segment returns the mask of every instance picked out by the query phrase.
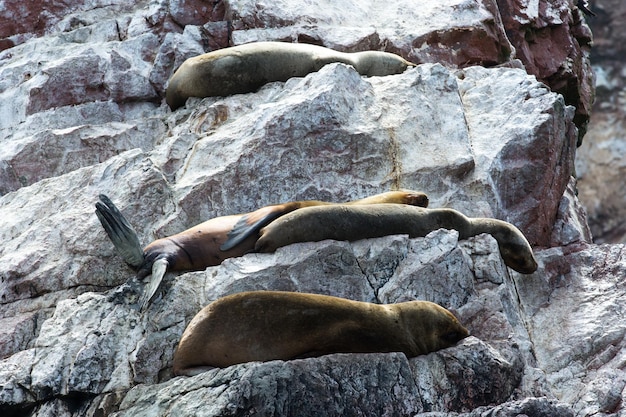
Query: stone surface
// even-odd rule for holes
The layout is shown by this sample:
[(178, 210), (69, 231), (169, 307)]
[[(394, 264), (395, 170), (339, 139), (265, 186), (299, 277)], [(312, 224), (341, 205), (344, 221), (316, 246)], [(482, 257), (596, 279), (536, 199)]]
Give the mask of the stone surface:
[[(380, 354), (338, 354), (310, 359), (236, 365), (222, 370), (216, 369), (192, 378), (177, 378), (157, 386), (136, 388), (130, 391), (115, 416), (146, 416), (158, 414), (164, 409), (185, 415), (196, 409), (203, 415), (253, 415), (261, 409), (265, 414), (278, 416), (291, 415), (316, 416), (323, 410), (325, 415), (405, 415), (423, 411), (472, 409), (509, 397), (515, 381), (515, 370), (480, 341), (472, 338), (455, 349), (453, 354), (444, 351), (427, 355), (415, 360), (408, 360), (404, 355), (396, 353)], [(441, 387), (432, 383), (435, 376), (447, 387), (451, 387), (458, 398), (438, 398), (436, 404), (431, 403)], [(476, 384), (470, 392), (456, 391), (455, 386)], [(238, 391), (242, 389), (231, 384), (236, 379), (250, 394), (242, 396)], [(486, 375), (490, 375), (492, 384), (480, 386), (476, 382), (485, 380)], [(466, 363), (463, 367), (448, 366), (456, 361)]]
[(533, 1), (497, 0), (507, 35), (515, 48), (517, 58), (521, 60), (528, 72), (533, 74), (540, 80), (564, 96), (566, 104), (576, 106), (575, 124), (579, 127), (578, 146), (582, 143), (591, 112), (591, 106), (594, 96), (593, 74), (590, 65), (589, 58), (592, 36), (583, 14), (579, 9), (570, 7), (576, 1), (561, 1), (557, 0), (537, 2)]
[[(0, 14), (14, 22), (0, 33), (0, 302), (0, 413), (11, 416), (194, 415), (335, 415), (616, 415), (622, 412), (624, 329), (622, 278), (626, 273), (624, 247), (593, 245), (572, 175), (580, 122), (590, 103), (586, 27), (571, 2), (547, 2), (535, 11), (532, 2), (459, 1), (397, 2), (394, 7), (373, 2), (309, 2), (296, 8), (289, 2), (171, 0), (142, 2), (29, 3), (25, 9), (10, 1)], [(291, 199), (347, 200), (397, 188), (427, 191), (432, 207), (452, 207), (472, 216), (490, 216), (510, 221), (522, 229), (535, 248), (541, 269), (526, 277), (505, 268), (494, 239), (487, 234), (460, 241), (455, 231), (439, 230), (416, 240), (401, 235), (350, 243), (329, 241), (291, 245), (271, 254), (249, 254), (203, 271), (167, 275), (150, 309), (140, 314), (136, 303), (144, 287), (118, 257), (93, 213), (98, 193), (108, 194), (132, 223), (144, 244), (211, 218)], [(340, 354), (302, 360), (242, 364), (189, 378), (171, 376), (172, 356), (181, 333), (198, 310), (219, 297), (240, 291), (261, 289), (311, 292), (381, 303), (425, 298), (451, 309), (468, 328), (472, 336), (453, 348), (410, 359), (399, 353), (360, 355)], [(303, 78), (267, 85), (254, 93), (221, 98), (190, 99), (186, 107), (172, 113), (162, 101), (169, 74), (187, 58), (218, 47), (260, 39), (312, 42), (348, 51), (375, 49), (393, 51), (422, 64), (398, 76), (362, 78), (350, 67), (336, 63)], [(541, 47), (556, 51), (548, 63)], [(529, 36), (518, 43), (521, 29)]]
[[(425, 64), (398, 76), (364, 79), (349, 66), (335, 64), (307, 77), (269, 86), (255, 95), (197, 100), (194, 107), (174, 115), (163, 114), (140, 122), (156, 129), (144, 128), (123, 144), (130, 148), (139, 144), (150, 151), (130, 150), (99, 163), (54, 178), (57, 167), (68, 168), (75, 132), (67, 128), (59, 132), (67, 145), (50, 154), (46, 165), (20, 164), (34, 169), (32, 180), (52, 176), (6, 195), (0, 210), (8, 225), (0, 231), (6, 244), (0, 251), (1, 271), (6, 278), (1, 300), (7, 304), (45, 293), (44, 299), (55, 302), (57, 291), (68, 290), (73, 293), (120, 284), (119, 267), (104, 267), (115, 257), (93, 214), (93, 201), (101, 191), (120, 204), (137, 229), (143, 242), (180, 231), (215, 215), (254, 210), (258, 206), (293, 199), (348, 200), (398, 187), (427, 191), (433, 206), (449, 206), (472, 216), (496, 216), (520, 226), (533, 244), (550, 245), (552, 225), (571, 169), (574, 136), (571, 127), (571, 109), (564, 106), (562, 100), (519, 70), (468, 68), (457, 76), (439, 65)], [(104, 149), (96, 139), (82, 142), (79, 160), (86, 164), (120, 151), (117, 140), (104, 140)], [(500, 101), (489, 99), (492, 79), (501, 79), (511, 108), (523, 102), (527, 110), (512, 120)], [(185, 120), (156, 138), (147, 137), (170, 125), (173, 117)], [(68, 271), (69, 255), (84, 254)], [(60, 218), (67, 219), (62, 232), (52, 226)], [(35, 158), (25, 153), (13, 158), (12, 167), (21, 158)], [(90, 233), (98, 233), (101, 238), (95, 248)], [(502, 134), (493, 136), (495, 125), (502, 127)], [(32, 279), (46, 273), (45, 283)], [(351, 93), (355, 88), (364, 92), (356, 97)], [(38, 239), (47, 241), (43, 249)], [(509, 187), (514, 178), (517, 188)], [(538, 166), (551, 167), (540, 172)]]
[(626, 187), (624, 187), (624, 178), (626, 174), (626, 162), (623, 156), (626, 148), (626, 99), (624, 92), (626, 87), (625, 60), (626, 31), (622, 23), (626, 15), (626, 4), (617, 0), (603, 0), (590, 3), (597, 16), (587, 19), (594, 32), (594, 46), (591, 57), (596, 78), (597, 93), (588, 134), (578, 154), (576, 162), (576, 171), (579, 185), (580, 197), (589, 215), (589, 224), (595, 241), (599, 243), (626, 243)]
[[(233, 40), (237, 44), (246, 42), (273, 39), (305, 40), (314, 43), (320, 43), (336, 49), (355, 50), (384, 48), (402, 55), (413, 62), (440, 62), (456, 66), (466, 66), (474, 64), (493, 65), (508, 61), (512, 48), (505, 34), (495, 4), (491, 1), (480, 1), (448, 0), (437, 2), (424, 2), (417, 8), (411, 1), (403, 0), (389, 5), (372, 0), (366, 1), (345, 1), (338, 7), (327, 0), (316, 0), (303, 5), (287, 1), (264, 3), (248, 0), (230, 1), (225, 16), (232, 20), (234, 29)], [(454, 19), (447, 18), (450, 11), (455, 15)]]
[(547, 383), (558, 398), (572, 405), (577, 415), (609, 414), (618, 412), (621, 408), (626, 379), (623, 369), (625, 325), (620, 318), (624, 316), (624, 285), (622, 277), (626, 271), (626, 253), (623, 245), (610, 245), (590, 246), (584, 245), (579, 248), (554, 248), (543, 252), (543, 259), (546, 264), (545, 275), (535, 282), (515, 278), (521, 308), (526, 312), (529, 337), (534, 342), (537, 365), (546, 372)]
[(420, 416), (437, 417), (451, 416), (466, 417), (481, 417), (487, 415), (496, 417), (517, 416), (540, 416), (563, 417), (570, 417), (574, 415), (572, 411), (564, 404), (543, 397), (539, 398), (535, 398), (531, 397), (520, 401), (513, 401), (492, 407), (480, 407), (468, 413), (449, 413), (433, 412), (420, 414)]

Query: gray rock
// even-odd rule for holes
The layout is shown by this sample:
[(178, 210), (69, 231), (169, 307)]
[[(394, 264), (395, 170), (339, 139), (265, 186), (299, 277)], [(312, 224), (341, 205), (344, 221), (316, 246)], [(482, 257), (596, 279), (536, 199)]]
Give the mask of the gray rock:
[[(139, 416), (161, 414), (164, 410), (181, 415), (196, 415), (209, 416), (262, 414), (279, 416), (296, 414), (306, 416), (320, 415), (329, 416), (356, 415), (397, 416), (432, 410), (453, 410), (469, 408), (500, 401), (510, 395), (521, 367), (514, 369), (495, 352), (478, 340), (472, 339), (457, 348), (452, 348), (407, 361), (403, 354), (337, 354), (311, 359), (242, 364), (223, 369), (215, 369), (191, 378), (175, 378), (163, 384), (137, 387), (129, 392), (115, 416)], [(437, 398), (443, 387), (450, 392), (448, 396)], [(464, 387), (474, 387), (469, 391), (464, 391)], [(236, 386), (231, 381), (238, 381)]]
[[(419, 4), (333, 3), (334, 8), (276, 2), (270, 8), (258, 2), (159, 1), (132, 3), (87, 2), (83, 5), (28, 4), (51, 19), (41, 31), (26, 34), (21, 28), (0, 44), (0, 210), (0, 413), (10, 415), (53, 416), (148, 415), (520, 415), (617, 415), (623, 411), (623, 306), (624, 247), (592, 245), (572, 178), (577, 133), (574, 107), (527, 72), (515, 56), (501, 14), (527, 16), (520, 21), (535, 36), (545, 22), (541, 45), (570, 45), (570, 4), (553, 2), (540, 9), (506, 10), (502, 1), (450, 1)], [(459, 242), (457, 232), (440, 230), (417, 240), (400, 235), (349, 243), (328, 241), (291, 245), (271, 254), (248, 254), (202, 271), (166, 275), (158, 295), (146, 312), (140, 314), (136, 303), (144, 287), (116, 253), (93, 213), (99, 192), (109, 195), (137, 230), (141, 243), (181, 231), (211, 217), (253, 210), (263, 205), (297, 199), (347, 200), (397, 188), (427, 191), (432, 207), (452, 207), (470, 216), (496, 217), (516, 224), (534, 245), (540, 267), (536, 273), (524, 276), (505, 268), (493, 237), (483, 235)], [(434, 300), (451, 309), (473, 335), (454, 348), (410, 359), (399, 353), (360, 355), (340, 354), (302, 360), (242, 364), (189, 378), (171, 376), (171, 358), (185, 326), (204, 305), (228, 293), (259, 289), (313, 292), (366, 301), (391, 303), (415, 298)], [(311, 41), (344, 50), (384, 49), (424, 63), (395, 76), (363, 78), (350, 66), (335, 63), (305, 77), (266, 85), (255, 93), (189, 100), (186, 107), (172, 113), (161, 101), (170, 74), (185, 58), (212, 49), (255, 39)], [(564, 81), (576, 91), (584, 84), (551, 67), (555, 85)], [(579, 46), (570, 50), (574, 68), (586, 68)]]
[(435, 412), (423, 413), (416, 415), (422, 417), (474, 417), (491, 416), (498, 417), (535, 416), (566, 417), (573, 417), (574, 413), (567, 405), (544, 397), (538, 398), (530, 397), (523, 400), (507, 402), (497, 406), (485, 407), (480, 407), (468, 413), (445, 413)]
[(586, 139), (579, 150), (576, 161), (576, 168), (579, 196), (588, 213), (589, 226), (597, 243), (626, 243), (626, 190), (623, 179), (626, 174), (626, 165), (623, 156), (626, 145), (625, 98), (623, 93), (626, 86), (626, 74), (623, 70), (624, 66), (626, 31), (620, 23), (620, 16), (624, 16), (626, 4), (618, 0), (606, 0), (601, 2), (594, 2), (591, 7), (596, 13), (596, 17), (587, 20), (593, 32), (593, 49), (592, 60), (596, 94)]

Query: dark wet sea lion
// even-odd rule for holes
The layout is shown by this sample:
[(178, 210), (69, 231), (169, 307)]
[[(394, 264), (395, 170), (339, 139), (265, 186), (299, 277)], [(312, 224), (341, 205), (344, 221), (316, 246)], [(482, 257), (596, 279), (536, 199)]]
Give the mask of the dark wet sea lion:
[[(130, 266), (137, 270), (137, 277), (142, 278), (152, 274), (152, 278), (146, 289), (141, 305), (143, 310), (157, 290), (166, 271), (186, 271), (203, 270), (210, 266), (219, 265), (224, 259), (241, 256), (253, 250), (260, 229), (282, 215), (306, 207), (320, 205), (331, 205), (335, 203), (316, 201), (297, 201), (263, 207), (251, 213), (217, 217), (174, 235), (156, 240), (142, 249), (134, 229), (108, 197), (101, 195), (100, 202), (96, 203), (96, 213), (102, 225), (119, 253)], [(349, 205), (392, 203), (428, 206), (428, 198), (424, 193), (407, 190), (387, 192), (347, 203)]]
[(506, 265), (519, 272), (527, 274), (532, 273), (538, 268), (530, 245), (520, 230), (510, 223), (490, 218), (469, 218), (456, 210), (444, 208), (438, 209), (429, 209), (411, 206), (390, 204), (381, 204), (368, 206), (335, 205), (326, 207), (308, 207), (281, 217), (262, 229), (254, 249), (259, 252), (274, 252), (277, 248), (298, 242), (317, 241), (328, 239), (352, 241), (395, 234), (407, 234), (411, 237), (422, 237), (431, 232), (441, 228), (458, 230), (460, 240), (483, 233), (491, 234), (497, 241), (501, 255)]
[(255, 291), (239, 293), (221, 298), (205, 307), (192, 319), (183, 334), (173, 359), (173, 372), (177, 375), (193, 375), (214, 367), (223, 367), (251, 361), (285, 360), (318, 356), (334, 353), (402, 352), (411, 357), (435, 351), (452, 346), (467, 336), (468, 332), (449, 311), (438, 305), (427, 301), (414, 301), (383, 305), (349, 300), (325, 295), (270, 291)]
[(293, 77), (301, 77), (321, 69), (324, 65), (335, 62), (351, 65), (361, 74), (367, 76), (380, 76), (401, 73), (413, 64), (394, 54), (380, 51), (370, 51), (346, 53), (315, 45), (280, 42), (257, 42), (221, 49), (187, 59), (177, 70), (170, 79), (166, 91), (166, 102), (172, 110), (182, 107), (189, 97), (229, 96), (233, 94), (253, 92), (266, 83), (277, 81), (285, 81)]

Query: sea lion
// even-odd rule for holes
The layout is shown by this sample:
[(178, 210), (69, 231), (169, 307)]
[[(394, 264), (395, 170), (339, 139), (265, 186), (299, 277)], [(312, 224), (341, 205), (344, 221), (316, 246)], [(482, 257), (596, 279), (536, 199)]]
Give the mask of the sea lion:
[(205, 307), (192, 319), (183, 334), (173, 358), (173, 372), (177, 375), (194, 375), (215, 367), (225, 367), (240, 363), (252, 361), (284, 360), (318, 356), (335, 353), (403, 352), (408, 358), (450, 347), (468, 336), (468, 332), (448, 310), (434, 303), (425, 301), (413, 301), (384, 305), (355, 301), (324, 295), (274, 291), (254, 291), (238, 293), (221, 298)]
[(183, 106), (189, 97), (229, 96), (233, 94), (253, 92), (266, 83), (277, 81), (285, 81), (293, 77), (301, 77), (321, 69), (324, 65), (335, 62), (345, 63), (352, 66), (361, 74), (367, 76), (381, 76), (402, 73), (407, 67), (415, 65), (395, 54), (378, 51), (370, 51), (346, 53), (315, 45), (280, 42), (256, 42), (221, 49), (187, 59), (176, 71), (169, 81), (166, 91), (166, 101), (172, 111)]
[[(166, 271), (188, 271), (203, 270), (210, 266), (219, 265), (224, 259), (241, 256), (253, 250), (260, 229), (282, 215), (304, 207), (319, 205), (330, 205), (335, 203), (319, 201), (297, 201), (263, 207), (250, 213), (218, 217), (209, 220), (175, 235), (155, 240), (142, 250), (136, 233), (130, 224), (107, 196), (100, 195), (100, 202), (96, 203), (96, 214), (105, 230), (118, 252), (126, 262), (137, 271), (137, 277), (142, 279), (151, 274), (152, 278), (146, 289), (141, 304), (141, 310), (145, 308), (156, 292)], [(408, 190), (387, 192), (347, 203), (349, 205), (391, 203), (416, 205), (427, 207), (428, 199), (424, 193)]]
[(458, 211), (446, 208), (432, 209), (401, 205), (387, 204), (368, 206), (357, 206), (337, 205), (325, 207), (308, 207), (283, 216), (261, 229), (260, 236), (255, 245), (255, 250), (259, 252), (272, 252), (279, 248), (296, 242), (317, 241), (328, 239), (352, 241), (395, 234), (407, 234), (411, 237), (422, 237), (430, 232), (441, 228), (458, 230), (460, 240), (483, 233), (491, 234), (497, 241), (501, 255), (506, 265), (521, 273), (530, 274), (537, 270), (537, 264), (530, 245), (520, 230), (508, 222), (489, 218), (468, 218)]

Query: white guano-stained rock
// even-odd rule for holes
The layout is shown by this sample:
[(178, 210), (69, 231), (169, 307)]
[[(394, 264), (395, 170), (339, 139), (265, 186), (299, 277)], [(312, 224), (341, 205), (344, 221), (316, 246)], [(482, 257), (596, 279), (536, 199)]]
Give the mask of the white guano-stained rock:
[(414, 63), (439, 62), (455, 65), (482, 64), (490, 65), (507, 62), (513, 49), (506, 36), (494, 0), (481, 1), (449, 0), (416, 4), (408, 0), (385, 3), (371, 0), (361, 1), (350, 0), (339, 3), (326, 0), (317, 0), (299, 4), (283, 0), (270, 3), (246, 0), (228, 1), (226, 15), (232, 22), (234, 27), (233, 40), (235, 44), (276, 39), (317, 41), (335, 49), (350, 51), (383, 47), (389, 51), (399, 53)]
[[(551, 223), (530, 222), (519, 210), (518, 195), (502, 177), (513, 176), (526, 194), (523, 203), (529, 213), (556, 212), (562, 193), (542, 188), (535, 165), (550, 166), (551, 182), (567, 184), (573, 137), (568, 130), (552, 129), (570, 124), (571, 113), (561, 100), (520, 70), (471, 68), (457, 74), (439, 65), (423, 65), (396, 76), (364, 78), (349, 66), (334, 63), (307, 77), (271, 84), (252, 94), (190, 100), (187, 110), (151, 118), (156, 137), (137, 148), (60, 176), (42, 180), (4, 196), (1, 211), (6, 212), (10, 227), (3, 229), (8, 243), (0, 253), (6, 279), (2, 297), (26, 320), (33, 310), (29, 299), (44, 291), (37, 304), (55, 311), (33, 335), (7, 350), (8, 355), (33, 345), (37, 353), (20, 385), (28, 387), (26, 395), (38, 402), (79, 392), (92, 396), (130, 389), (137, 383), (153, 384), (168, 375), (172, 353), (186, 323), (202, 306), (226, 294), (246, 290), (265, 289), (315, 292), (374, 302), (395, 302), (416, 298), (432, 300), (463, 313), (463, 308), (473, 314), (464, 323), (484, 341), (495, 345), (486, 349), (484, 359), (516, 369), (509, 390), (526, 378), (519, 365), (529, 352), (516, 350), (510, 315), (502, 304), (482, 308), (490, 293), (506, 295), (507, 274), (492, 238), (485, 236), (459, 245), (456, 232), (437, 232), (424, 239), (409, 240), (396, 236), (381, 238), (378, 248), (371, 240), (356, 243), (328, 242), (301, 244), (281, 249), (274, 255), (246, 255), (205, 271), (169, 277), (151, 311), (139, 316), (133, 303), (142, 287), (133, 281), (104, 297), (88, 292), (119, 286), (133, 274), (115, 253), (92, 212), (97, 193), (106, 193), (116, 202), (139, 232), (141, 242), (176, 232), (216, 215), (253, 210), (259, 206), (292, 199), (348, 200), (399, 187), (427, 191), (432, 207), (450, 206), (472, 216), (495, 216), (517, 222), (532, 242), (549, 240)], [(452, 385), (455, 393), (435, 409), (466, 411), (478, 406), (505, 400), (511, 393), (486, 391), (468, 403), (459, 402), (464, 384)], [(484, 100), (498, 93), (510, 103), (524, 102), (528, 109), (511, 119), (498, 100)], [(512, 87), (494, 91), (489, 85), (494, 78)], [(479, 277), (490, 289), (476, 288), (475, 277)], [(498, 330), (484, 325), (485, 314)], [(534, 391), (549, 392), (541, 383)], [(45, 273), (45, 282), (31, 279)], [(493, 133), (498, 126), (506, 126), (499, 135)], [(5, 336), (28, 334), (18, 330)], [(516, 164), (506, 163), (515, 154)], [(67, 127), (61, 134), (74, 135)]]
[[(373, 415), (481, 416), (549, 415), (553, 416), (620, 415), (624, 401), (624, 322), (622, 277), (626, 275), (624, 247), (593, 245), (572, 177), (578, 132), (573, 119), (587, 110), (565, 104), (585, 101), (589, 78), (585, 78), (584, 27), (570, 2), (552, 2), (539, 9), (498, 0), (457, 0), (385, 3), (317, 0), (313, 2), (189, 1), (126, 2), (122, 0), (61, 4), (50, 2), (6, 3), (12, 33), (0, 24), (0, 414), (34, 417), (196, 415)], [(326, 241), (294, 244), (271, 254), (248, 254), (203, 271), (167, 274), (147, 312), (139, 313), (137, 302), (144, 287), (118, 256), (93, 212), (99, 193), (108, 194), (134, 226), (143, 245), (216, 216), (245, 212), (270, 204), (296, 199), (349, 200), (398, 188), (425, 191), (432, 207), (451, 207), (471, 216), (493, 217), (512, 222), (524, 232), (536, 251), (539, 270), (523, 276), (505, 267), (494, 239), (487, 234), (460, 241), (456, 231), (438, 230), (421, 239), (398, 235), (352, 242)], [(450, 308), (472, 335), (452, 348), (413, 358), (398, 353), (330, 355), (302, 360), (242, 364), (192, 377), (172, 377), (173, 352), (186, 325), (203, 306), (227, 294), (263, 289), (319, 293), (383, 304), (423, 298)], [(227, 97), (192, 98), (174, 113), (162, 101), (169, 76), (186, 58), (221, 47), (255, 40), (312, 42), (345, 51), (382, 50), (398, 53), (419, 65), (399, 75), (364, 78), (348, 65), (332, 64), (302, 78), (264, 85), (259, 91)], [(545, 44), (554, 46), (543, 84), (527, 72)], [(528, 50), (513, 49), (520, 39), (502, 22), (520, 15)], [(565, 100), (548, 87), (567, 84)], [(47, 20), (32, 30), (35, 15)], [(572, 71), (562, 67), (571, 57)]]

